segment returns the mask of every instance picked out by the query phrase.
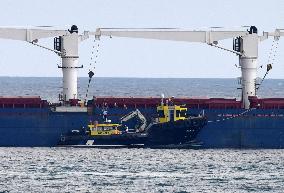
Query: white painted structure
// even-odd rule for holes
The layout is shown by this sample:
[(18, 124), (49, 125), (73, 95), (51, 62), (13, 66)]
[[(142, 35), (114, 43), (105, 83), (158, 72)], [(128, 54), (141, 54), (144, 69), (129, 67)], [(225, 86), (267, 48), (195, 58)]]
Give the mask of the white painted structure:
[[(242, 100), (244, 108), (248, 109), (250, 105), (248, 100), (249, 96), (256, 96), (256, 76), (257, 70), (258, 48), (259, 42), (266, 39), (270, 36), (274, 36), (275, 40), (279, 40), (280, 36), (284, 36), (284, 32), (277, 28), (275, 32), (264, 32), (262, 36), (257, 36), (257, 30), (253, 25), (250, 30), (236, 31), (197, 31), (193, 30), (191, 31), (165, 28), (149, 29), (128, 29), (118, 28), (120, 29), (110, 28), (106, 29), (102, 28), (97, 29), (96, 32), (91, 32), (85, 31), (83, 35), (79, 35), (77, 26), (73, 25), (70, 30), (35, 29), (23, 28), (12, 28), (0, 27), (0, 38), (7, 39), (26, 41), (32, 44), (56, 53), (62, 58), (62, 65), (58, 68), (62, 68), (63, 76), (63, 90), (62, 99), (65, 103), (72, 99), (78, 99), (77, 82), (77, 69), (83, 67), (78, 65), (78, 61), (79, 57), (78, 52), (78, 47), (80, 42), (86, 39), (91, 35), (95, 35), (98, 40), (102, 36), (107, 36), (128, 37), (177, 41), (196, 42), (205, 43), (211, 46), (219, 48), (233, 53), (239, 55), (239, 63), (241, 70)], [(218, 45), (218, 41), (229, 38), (237, 38), (237, 46), (235, 45), (233, 50), (222, 47)], [(37, 44), (37, 43), (40, 38), (56, 37), (54, 43), (55, 45), (53, 49)]]
[(77, 72), (78, 68), (80, 68), (78, 65), (79, 56), (78, 51), (78, 46), (80, 42), (80, 36), (78, 35), (78, 31), (74, 31), (70, 30), (69, 33), (59, 37), (59, 44), (57, 49), (61, 52), (60, 56), (62, 60), (62, 66), (59, 66), (59, 68), (62, 68), (63, 76), (63, 92), (62, 97), (63, 101), (68, 101), (71, 99), (77, 99), (78, 97), (77, 84)]
[(242, 53), (239, 57), (239, 63), (241, 70), (241, 78), (242, 94), (242, 98), (243, 108), (248, 109), (250, 105), (249, 100), (249, 96), (256, 96), (256, 86), (257, 70), (258, 50), (258, 46), (259, 38), (257, 34), (257, 32), (252, 34), (252, 30), (249, 35), (243, 36), (239, 38), (240, 44), (240, 52)]
[[(284, 34), (278, 30), (271, 33), (265, 32), (263, 36), (258, 36), (256, 27), (252, 26), (250, 30), (238, 31), (194, 31), (189, 31), (174, 29), (141, 29), (121, 28), (117, 29), (113, 28), (98, 28), (95, 32), (91, 32), (90, 35), (95, 35), (98, 40), (102, 36), (110, 36), (138, 38), (152, 39), (177, 41), (196, 42), (206, 43), (206, 44), (237, 54), (239, 57), (239, 65), (241, 69), (242, 102), (242, 107), (249, 110), (250, 104), (248, 100), (249, 96), (256, 96), (256, 86), (257, 68), (258, 50), (258, 46), (259, 42), (266, 39), (270, 36), (279, 37)], [(229, 38), (237, 38), (239, 44), (237, 49), (231, 50), (217, 45), (220, 40), (228, 39)]]
[[(64, 30), (42, 29), (16, 28), (12, 28), (0, 27), (0, 38), (4, 39), (8, 39), (26, 41), (32, 44), (48, 50), (52, 51), (56, 53), (61, 57), (62, 61), (62, 66), (59, 66), (59, 68), (62, 68), (63, 76), (63, 86), (62, 99), (64, 103), (69, 101), (69, 99), (78, 99), (77, 86), (77, 68), (81, 68), (78, 65), (78, 61), (79, 57), (78, 52), (78, 46), (80, 42), (88, 38), (88, 35), (84, 34), (85, 35), (78, 35), (78, 30), (76, 26), (72, 26), (70, 30)], [(59, 36), (57, 44), (57, 48), (53, 49), (37, 44), (39, 39), (44, 38), (52, 37), (56, 37)]]

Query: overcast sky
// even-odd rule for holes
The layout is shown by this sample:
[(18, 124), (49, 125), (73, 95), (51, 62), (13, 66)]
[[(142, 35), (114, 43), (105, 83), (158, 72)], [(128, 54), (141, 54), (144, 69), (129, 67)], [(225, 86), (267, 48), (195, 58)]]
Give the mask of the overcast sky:
[[(92, 0), (67, 0), (63, 1), (51, 0), (17, 0), (13, 1), (2, 0), (0, 8), (1, 26), (27, 26), (50, 25), (65, 29), (69, 28), (72, 24), (76, 24), (81, 32), (85, 30), (94, 30), (99, 27), (172, 27), (196, 29), (206, 29), (213, 26), (221, 26), (238, 30), (242, 25), (256, 25), (260, 31), (272, 31), (276, 28), (284, 28), (284, 1), (279, 0), (261, 1), (256, 1), (239, 0), (235, 1), (221, 0), (201, 0), (197, 1), (183, 0)], [(234, 54), (201, 44), (194, 43), (121, 38), (101, 38), (100, 47), (95, 76), (100, 77), (152, 77), (225, 78), (235, 78), (240, 76), (240, 70), (234, 66), (238, 63), (238, 58)], [(63, 74), (57, 67), (60, 58), (53, 53), (22, 42), (7, 40), (0, 40), (0, 76), (55, 76), (59, 77)], [(267, 77), (271, 78), (284, 78), (284, 38), (280, 40), (278, 51), (272, 71)], [(89, 39), (80, 45), (80, 63), (87, 67), (90, 62), (93, 39)], [(270, 48), (272, 43), (272, 39), (261, 43), (259, 53), (259, 65), (267, 63)], [(79, 70), (79, 76), (87, 76), (88, 68)], [(223, 45), (232, 49), (232, 40), (226, 40)], [(53, 47), (51, 38), (43, 42)], [(262, 77), (265, 72), (261, 68), (257, 75)]]

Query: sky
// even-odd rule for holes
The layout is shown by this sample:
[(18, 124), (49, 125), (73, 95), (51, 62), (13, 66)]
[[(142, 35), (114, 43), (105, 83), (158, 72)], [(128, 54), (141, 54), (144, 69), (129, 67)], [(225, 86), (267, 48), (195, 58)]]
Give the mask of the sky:
[[(61, 0), (24, 0), (2, 0), (0, 8), (1, 26), (35, 26), (50, 25), (62, 29), (68, 29), (71, 25), (76, 24), (81, 32), (85, 30), (92, 31), (100, 27), (171, 27), (210, 30), (210, 27), (217, 26), (235, 30), (245, 26), (256, 25), (259, 30), (259, 36), (263, 31), (272, 31), (276, 28), (284, 28), (284, 1), (278, 0), (272, 0), (264, 2), (255, 0), (248, 1), (244, 0), (231, 1), (227, 0), (200, 0), (196, 1), (190, 0), (119, 0)], [(100, 77), (147, 77), (170, 78), (235, 78), (240, 76), (240, 70), (234, 65), (238, 63), (238, 56), (204, 44), (184, 42), (120, 38), (110, 38), (106, 37), (95, 43), (93, 37), (80, 44), (80, 64), (84, 65), (85, 69), (80, 69), (78, 73), (80, 77), (87, 76), (93, 45), (100, 44), (95, 76)], [(0, 76), (62, 77), (62, 71), (56, 67), (60, 60), (57, 55), (49, 51), (36, 47), (25, 42), (6, 40), (0, 40)], [(272, 69), (267, 78), (284, 78), (284, 37), (279, 42), (278, 53), (275, 57), (275, 62)], [(272, 38), (261, 43), (259, 47), (259, 66), (267, 64), (272, 42)], [(41, 42), (45, 45), (53, 48), (53, 39), (49, 38)], [(232, 39), (221, 42), (224, 47), (232, 49)], [(264, 69), (258, 69), (258, 76), (262, 77), (265, 73)]]

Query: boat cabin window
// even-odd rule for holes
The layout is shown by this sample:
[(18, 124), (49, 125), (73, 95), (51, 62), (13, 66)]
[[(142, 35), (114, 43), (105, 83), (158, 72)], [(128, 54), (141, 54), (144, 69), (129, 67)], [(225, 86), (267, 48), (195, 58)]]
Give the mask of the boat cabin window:
[(99, 131), (104, 131), (115, 130), (118, 128), (115, 126), (99, 126), (101, 127), (97, 127), (98, 132)]
[(104, 129), (105, 131), (110, 130), (112, 130), (112, 127), (108, 126), (104, 127)]
[(165, 116), (164, 111), (163, 110), (159, 110), (158, 112), (158, 116), (161, 118), (164, 118)]
[(176, 117), (186, 117), (186, 110), (176, 110)]
[(176, 117), (180, 117), (180, 110), (176, 110)]
[(186, 110), (181, 110), (180, 113), (181, 118), (182, 117), (186, 117)]

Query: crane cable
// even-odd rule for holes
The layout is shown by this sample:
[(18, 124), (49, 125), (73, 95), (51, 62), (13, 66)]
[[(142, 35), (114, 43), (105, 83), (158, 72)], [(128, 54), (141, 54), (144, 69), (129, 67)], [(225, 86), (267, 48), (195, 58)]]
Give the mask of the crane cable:
[[(277, 40), (273, 40), (273, 42), (269, 53), (267, 65), (266, 72), (264, 76), (261, 80), (261, 81), (256, 89), (258, 90), (265, 79), (269, 72), (272, 68), (273, 63), (274, 65), (276, 55), (277, 53), (279, 42)], [(259, 67), (261, 68), (264, 66), (262, 65)]]
[(248, 113), (256, 109), (257, 108), (252, 108), (248, 109), (238, 114), (233, 115), (226, 118), (214, 120), (208, 120), (207, 123), (216, 123), (225, 121), (238, 118), (241, 117), (247, 113)]
[[(91, 57), (90, 60), (89, 67), (88, 78), (89, 76), (88, 82), (87, 89), (84, 102), (86, 105), (87, 98), (89, 93), (89, 89), (92, 78), (94, 75), (95, 66), (97, 63), (99, 48), (100, 46), (99, 41), (95, 47), (96, 41), (95, 39), (93, 42), (94, 43), (92, 47)], [(95, 48), (96, 46), (96, 50)]]

